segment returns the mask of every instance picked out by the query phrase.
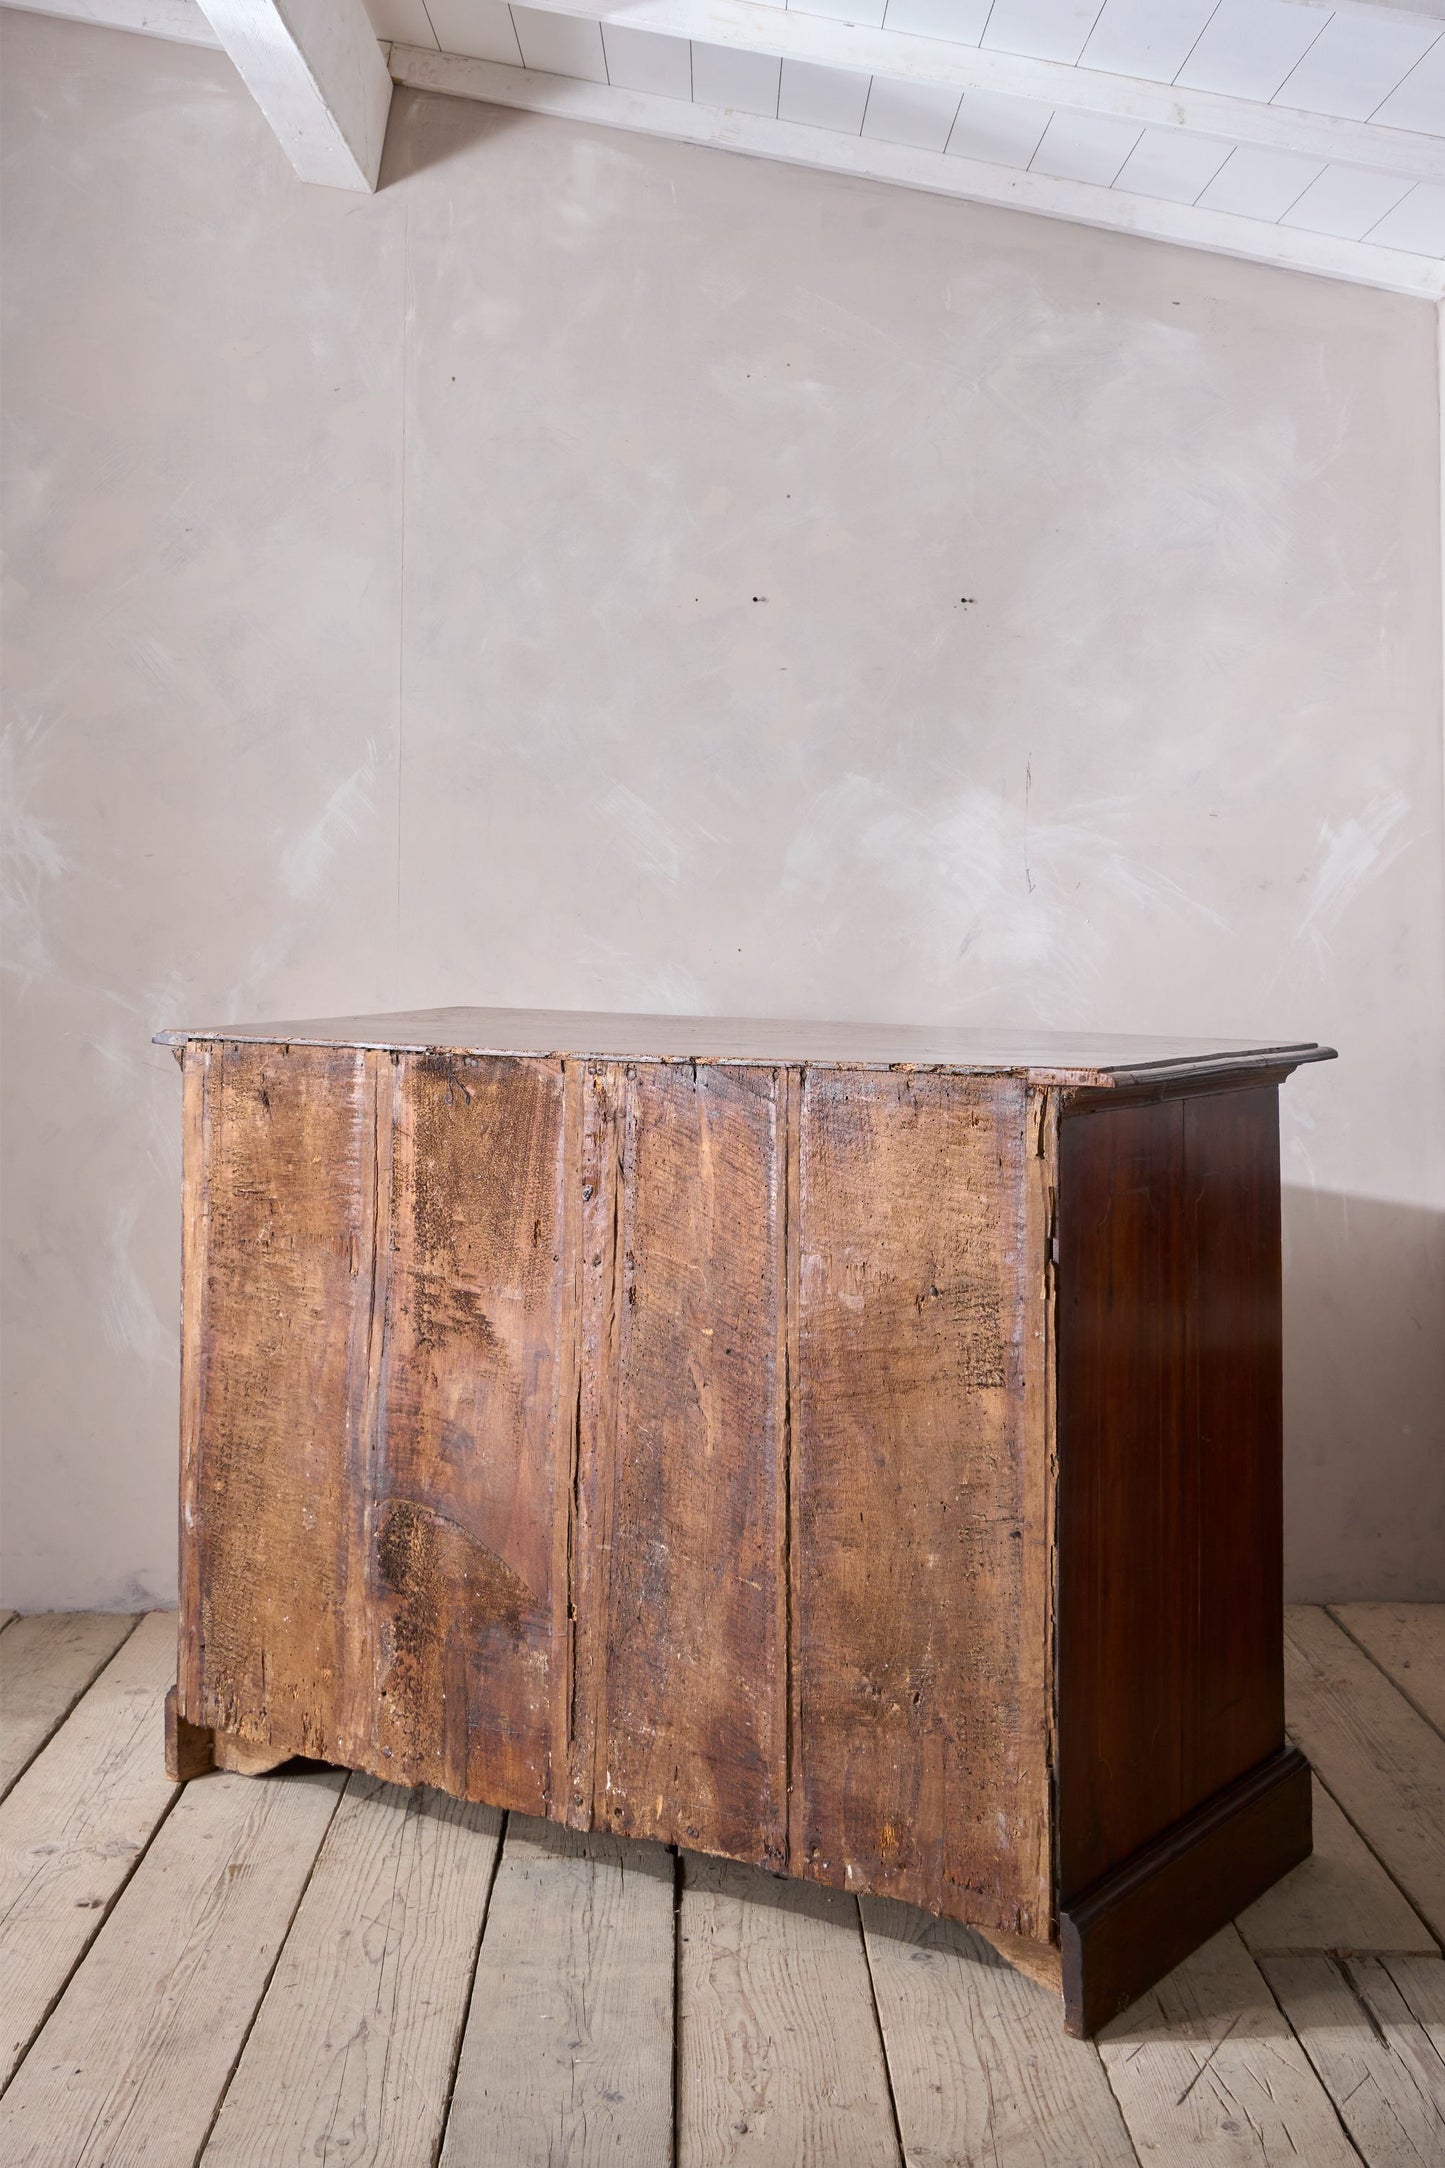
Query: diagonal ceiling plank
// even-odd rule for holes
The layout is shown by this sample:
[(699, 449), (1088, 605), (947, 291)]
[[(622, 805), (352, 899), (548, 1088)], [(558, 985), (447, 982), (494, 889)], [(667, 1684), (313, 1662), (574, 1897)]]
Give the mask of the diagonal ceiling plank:
[(851, 23), (758, 0), (526, 0), (533, 11), (569, 15), (873, 75), (887, 80), (1002, 93), (1058, 109), (1097, 113), (1157, 126), (1425, 179), (1445, 179), (1445, 138), (1271, 104), (1230, 94), (1196, 89), (929, 37)]
[(275, 133), (298, 176), (307, 181), (367, 192), (376, 188), (392, 87), (386, 64), (362, 0), (201, 0), (202, 10)]

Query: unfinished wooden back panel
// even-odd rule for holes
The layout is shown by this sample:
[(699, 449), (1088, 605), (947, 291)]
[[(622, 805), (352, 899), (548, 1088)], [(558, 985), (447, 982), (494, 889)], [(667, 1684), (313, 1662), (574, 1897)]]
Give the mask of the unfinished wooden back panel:
[(1047, 1940), (1050, 1842), (1047, 1153), (1045, 1096), (1013, 1077), (506, 1057), (210, 1042), (188, 1046), (181, 1711), (191, 1724), (585, 1826), (660, 1838), (843, 1886), (884, 1890), (956, 1917)]

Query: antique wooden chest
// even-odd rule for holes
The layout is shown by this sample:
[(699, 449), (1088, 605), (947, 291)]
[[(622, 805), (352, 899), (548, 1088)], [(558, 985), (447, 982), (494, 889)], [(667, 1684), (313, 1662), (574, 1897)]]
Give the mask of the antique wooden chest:
[(1309, 1774), (1282, 1728), (1280, 1288), (1277, 1085), (1326, 1049), (1113, 1039), (992, 1042), (969, 1031), (470, 1010), (164, 1033), (184, 1064), (185, 1190), (180, 1661), (170, 1734), (174, 1769), (269, 1766), (298, 1753), (570, 1823), (674, 1843), (910, 1903), (978, 1927), (1018, 1964), (1061, 1983), (1070, 2030), (1092, 2030), (1309, 1851)]

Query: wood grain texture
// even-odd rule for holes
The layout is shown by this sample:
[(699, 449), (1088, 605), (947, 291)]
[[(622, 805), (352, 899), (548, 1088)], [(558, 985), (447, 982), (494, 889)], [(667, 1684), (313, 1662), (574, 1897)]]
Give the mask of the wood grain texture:
[(1260, 1047), (1246, 1041), (1038, 1032), (1003, 1034), (966, 1027), (456, 1007), (395, 1013), (161, 1031), (155, 1043), (169, 1045), (233, 1042), (521, 1057), (603, 1063), (658, 1062), (735, 1062), (751, 1067), (940, 1068), (958, 1073), (1035, 1074), (1035, 1081), (1172, 1074), (1186, 1078), (1333, 1058), (1333, 1051), (1310, 1042)]
[(259, 1783), (219, 1773), (185, 1787), (76, 1979), (61, 2000), (0, 2104), (0, 2156), (15, 2168), (146, 2168), (195, 2160), (346, 1779), (340, 1771), (307, 1771)]
[(173, 1686), (166, 1694), (164, 1708), (164, 1766), (167, 1777), (177, 1784), (205, 1774), (215, 1766), (215, 1735), (209, 1728), (192, 1725), (179, 1713), (177, 1688)]
[(1271, 1087), (1065, 1113), (1059, 1141), (1059, 1877), (1064, 1902), (1202, 1801), (1276, 1750), (1284, 1737), (1280, 1632), (1282, 1553), (1279, 1209), (1276, 1093)]
[(351, 1517), (364, 1486), (365, 1449), (359, 1433), (371, 1316), (375, 1087), (366, 1056), (357, 1052), (221, 1045), (187, 1053), (187, 1326), (183, 1349), (183, 1554), (180, 1712), (187, 1720), (293, 1753), (350, 1758), (335, 1723), (355, 1660), (364, 1598), (353, 1577)]
[(443, 2168), (593, 2168), (667, 2168), (672, 2150), (673, 1860), (663, 1849), (511, 1817), (489, 1909), (441, 2159)]
[(51, 1612), (19, 1619), (0, 1645), (0, 1798), (43, 1746), (135, 1626), (137, 1614)]
[(408, 1791), (354, 1774), (336, 1811), (203, 2157), (207, 2168), (286, 2168), (300, 2161), (344, 2160), (348, 2168), (409, 2168), (433, 2160), (440, 2141), (475, 1958), (500, 1843), (502, 1817), (490, 1807), (460, 1803), (426, 1787)]
[(1291, 1605), (1284, 1614), (1290, 1729), (1338, 1803), (1387, 1868), (1438, 1941), (1445, 1940), (1445, 1741), (1416, 1713), (1364, 1653), (1322, 1611)]
[(607, 1079), (618, 1160), (611, 1272), (603, 1256), (598, 1293), (608, 1313), (596, 1336), (612, 1369), (610, 1435), (589, 1457), (584, 1525), (601, 1530), (585, 1614), (596, 1695), (592, 1806), (596, 1825), (624, 1835), (663, 1837), (780, 1868), (786, 1861), (787, 1662), (786, 1639), (786, 1380), (779, 1360), (785, 1232), (779, 1116), (787, 1095), (773, 1071), (657, 1067)]
[[(1075, 2020), (1093, 1947), (1153, 1949), (1107, 1990), (1139, 1985), (1178, 1955), (1181, 1919), (1204, 1933), (1298, 1857), (1309, 1792), (1301, 1767), (1292, 1816), (1213, 1858), (1214, 1912), (1186, 1902), (1172, 1855), (1163, 1911), (1140, 1899), (1139, 1858), (1205, 1804), (1273, 1765), (1281, 1746), (1278, 1176), (1274, 1081), (1290, 1063), (1160, 1047), (1070, 1095), (1029, 1075), (742, 1062), (719, 1040), (710, 1059), (591, 1060), (325, 1040), (201, 1039), (186, 1046), (181, 1723), (211, 1731), (218, 1766), (257, 1770), (296, 1753), (625, 1838), (655, 1837), (969, 1921), (1049, 1970), (1073, 1920)], [(1102, 1884), (1124, 1874), (1127, 1917), (1106, 1917)]]
[(6, 1987), (0, 2002), (0, 2083), (4, 2082), (98, 1930), (175, 1794), (162, 1762), (163, 1705), (175, 1666), (176, 1624), (172, 1614), (154, 1613), (142, 1620), (0, 1806), (0, 1971)]
[[(1266, 1979), (1339, 2110), (1346, 2127), (1369, 2168), (1438, 2168), (1445, 2151), (1445, 2041), (1434, 2042), (1396, 1984), (1389, 1960), (1320, 1954), (1269, 1957), (1260, 1962)], [(1438, 1958), (1432, 1962), (1437, 1973), (1445, 1969)]]
[(557, 1065), (434, 1057), (406, 1057), (390, 1065), (389, 1207), (379, 1240), (381, 1341), (371, 1364), (375, 1385), (364, 1569), (373, 1645), (364, 1691), (376, 1680), (375, 1700), (352, 1721), (375, 1725), (370, 1767), (504, 1807), (545, 1810), (552, 1776), (554, 1515), (565, 1508), (568, 1471), (556, 1440), (559, 1344), (563, 1341), (563, 1080)]
[(1326, 1950), (1438, 1953), (1434, 1939), (1317, 1778), (1312, 1785), (1312, 1854), (1239, 1915), (1235, 1925), (1253, 1955)]
[(1005, 1963), (977, 1933), (891, 1900), (863, 1896), (860, 1903), (873, 1986), (908, 2168), (958, 2168), (977, 2163), (999, 2168), (1134, 2168), (1136, 2156), (1095, 2048), (1060, 2033), (1058, 1998)]
[(1310, 1772), (1299, 1751), (1288, 1747), (1209, 1799), (1077, 1896), (1061, 1902), (1059, 1919), (1065, 2022), (1069, 2032), (1087, 2038), (1309, 1854), (1310, 1842)]
[(892, 1894), (939, 1912), (1046, 1939), (1049, 1921), (1049, 1821), (1045, 1689), (1047, 1530), (1037, 1509), (1046, 1441), (1023, 1421), (1032, 1318), (1041, 1283), (1025, 1255), (1028, 1094), (1020, 1082), (968, 1086), (932, 1075), (809, 1076), (802, 1090), (800, 1159), (794, 1674), (798, 1708), (794, 1870), (819, 1880)]
[(1140, 2159), (1167, 2162), (1171, 2168), (1276, 2168), (1279, 2163), (1308, 2163), (1310, 2168), (1358, 2168), (1358, 2156), (1342, 2129), (1328, 2095), (1232, 1926), (1215, 1936), (1100, 2036), (1099, 2050)]
[(1421, 1603), (1357, 1603), (1328, 1605), (1328, 1613), (1367, 1652), (1417, 1710), (1438, 1731), (1445, 1733), (1445, 1605)]
[(679, 1965), (678, 2168), (796, 2168), (800, 2162), (837, 2163), (840, 2168), (888, 2168), (901, 2158), (855, 1900), (841, 1893), (768, 1878), (730, 1864), (687, 1855), (684, 1864)]

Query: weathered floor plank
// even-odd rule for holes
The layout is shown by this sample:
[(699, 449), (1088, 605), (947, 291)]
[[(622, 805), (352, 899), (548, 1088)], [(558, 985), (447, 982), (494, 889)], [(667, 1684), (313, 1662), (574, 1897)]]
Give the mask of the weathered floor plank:
[(1017, 1973), (970, 1931), (889, 1900), (863, 1897), (859, 1907), (907, 2168), (1075, 2168), (1083, 2160), (1094, 2168), (1133, 2167), (1137, 2157), (1094, 2045), (1064, 2036), (1058, 1997)]
[(1217, 1935), (1100, 2035), (1100, 2052), (1140, 2158), (1183, 2168), (1195, 2163), (1274, 2168), (1283, 2163), (1308, 2163), (1310, 2168), (1355, 2168), (1359, 2157), (1341, 2127), (1335, 2107), (1232, 1925)]
[(14, 2168), (151, 2168), (194, 2161), (297, 1907), (346, 1777), (338, 1771), (310, 1769), (259, 1779), (216, 1773), (189, 1783), (0, 2103), (0, 2157)]
[[(1397, 1986), (1387, 1961), (1311, 1954), (1263, 1959), (1262, 1968), (1275, 1995), (1336, 2105), (1346, 2126), (1370, 2168), (1436, 2168), (1445, 2157), (1445, 2059)], [(1445, 1960), (1424, 1960), (1438, 1973), (1445, 1971)]]
[(412, 2168), (435, 2158), (502, 1829), (496, 1809), (461, 1803), (428, 1789), (409, 1791), (353, 1774), (323, 1843), (309, 1884), (204, 2154), (207, 2168), (289, 2168), (298, 2161), (344, 2160), (349, 2168)]
[(679, 1959), (678, 2168), (794, 2168), (799, 2162), (828, 2162), (832, 2168), (883, 2168), (900, 2157), (856, 1900), (839, 1892), (776, 1880), (728, 1863), (687, 1854), (685, 1858)]
[(1327, 1606), (1330, 1615), (1359, 1643), (1436, 1730), (1445, 1733), (1445, 1604), (1360, 1602)]
[(5, 1982), (0, 2030), (0, 2084), (10, 2073), (89, 1944), (175, 1793), (162, 1764), (163, 1699), (175, 1673), (175, 1617), (155, 1612), (142, 1621), (0, 1806), (0, 1970)]
[(1406, 1894), (1438, 1941), (1445, 1939), (1445, 1741), (1411, 1706), (1347, 1634), (1318, 1608), (1293, 1606), (1287, 1608), (1285, 1632), (1288, 1728), (1335, 1799)]
[(674, 1857), (658, 1846), (575, 1832), (512, 1815), (488, 1911), (442, 2156), (442, 2168), (595, 2168), (664, 2168), (671, 2158), (674, 1937)]
[(1313, 1785), (1313, 1853), (1241, 1914), (1235, 1924), (1253, 1955), (1311, 1951), (1408, 1952), (1438, 1955), (1438, 1945), (1373, 1854), (1316, 1778)]
[(0, 1799), (44, 1745), (136, 1625), (136, 1614), (53, 1612), (20, 1618), (0, 1646)]

